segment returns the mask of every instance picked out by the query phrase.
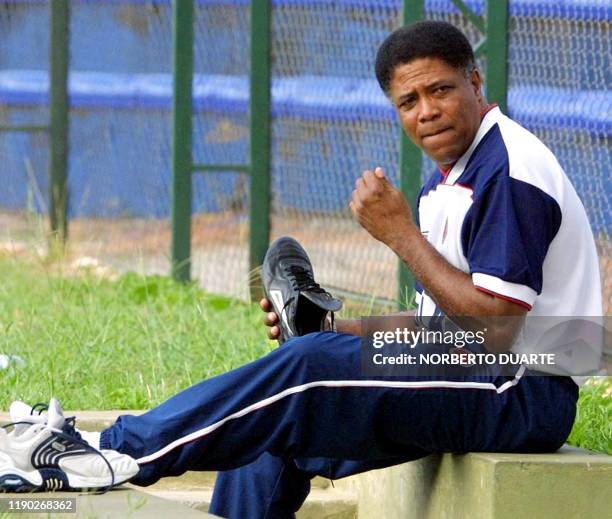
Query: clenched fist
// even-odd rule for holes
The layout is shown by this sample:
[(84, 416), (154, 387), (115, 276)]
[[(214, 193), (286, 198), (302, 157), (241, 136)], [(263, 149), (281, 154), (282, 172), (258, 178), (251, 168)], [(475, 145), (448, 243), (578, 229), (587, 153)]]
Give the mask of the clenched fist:
[(375, 238), (393, 249), (406, 237), (408, 233), (416, 229), (413, 222), (411, 208), (403, 194), (392, 185), (385, 176), (382, 168), (378, 167), (373, 171), (367, 169), (357, 181), (349, 206), (355, 218), (363, 228)]

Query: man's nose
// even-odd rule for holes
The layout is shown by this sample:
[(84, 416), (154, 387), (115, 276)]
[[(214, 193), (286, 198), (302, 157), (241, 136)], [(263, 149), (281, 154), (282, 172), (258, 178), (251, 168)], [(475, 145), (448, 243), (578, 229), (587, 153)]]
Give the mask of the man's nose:
[(439, 109), (435, 100), (429, 99), (424, 97), (420, 100), (419, 107), (419, 122), (426, 122), (436, 118), (440, 113)]

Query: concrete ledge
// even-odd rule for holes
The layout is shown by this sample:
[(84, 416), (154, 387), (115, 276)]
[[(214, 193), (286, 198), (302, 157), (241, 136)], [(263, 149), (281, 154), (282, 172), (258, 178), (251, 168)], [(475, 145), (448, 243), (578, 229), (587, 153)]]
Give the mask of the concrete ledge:
[(405, 517), (447, 519), (495, 519), (525, 517), (608, 517), (612, 508), (612, 456), (597, 454), (565, 445), (561, 450), (553, 454), (511, 454), (481, 453), (432, 455), (421, 460), (336, 481), (336, 488), (354, 492), (358, 495), (359, 518), (384, 517)]
[[(296, 519), (355, 519), (357, 515), (357, 503), (353, 494), (329, 489), (313, 488), (309, 496), (296, 515)], [(150, 495), (167, 500), (172, 500), (200, 511), (208, 511), (212, 496), (212, 489), (190, 490), (165, 490), (154, 486), (142, 488), (142, 491)]]

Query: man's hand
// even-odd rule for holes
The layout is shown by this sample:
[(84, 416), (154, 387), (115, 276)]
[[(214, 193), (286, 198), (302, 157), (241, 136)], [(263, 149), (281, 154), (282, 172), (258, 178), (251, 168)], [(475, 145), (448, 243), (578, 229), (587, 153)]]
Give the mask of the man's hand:
[(394, 249), (396, 244), (401, 241), (412, 231), (418, 231), (413, 223), (411, 208), (402, 193), (389, 182), (381, 168), (377, 167), (374, 171), (366, 170), (356, 183), (349, 206), (355, 218), (363, 228), (367, 230), (373, 237)]
[[(269, 327), (267, 335), (270, 340), (277, 340), (280, 335), (280, 328), (277, 324), (279, 320), (278, 316), (272, 309), (272, 305), (266, 297), (260, 300), (259, 304), (261, 308), (265, 313), (263, 320), (264, 324)], [(336, 319), (336, 328), (338, 332), (359, 335), (361, 334), (361, 319)]]
[(263, 319), (264, 324), (269, 327), (267, 335), (269, 339), (273, 340), (277, 340), (280, 335), (280, 328), (277, 324), (279, 320), (278, 316), (272, 309), (272, 305), (267, 298), (262, 298), (259, 303), (259, 304), (262, 309), (266, 313)]

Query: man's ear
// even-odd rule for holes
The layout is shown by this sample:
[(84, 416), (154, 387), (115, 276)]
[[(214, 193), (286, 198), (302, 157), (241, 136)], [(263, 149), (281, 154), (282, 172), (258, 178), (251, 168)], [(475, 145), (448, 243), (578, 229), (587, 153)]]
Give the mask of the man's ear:
[(470, 74), (470, 82), (479, 101), (483, 101), (482, 84), (482, 77), (479, 70), (475, 67)]

